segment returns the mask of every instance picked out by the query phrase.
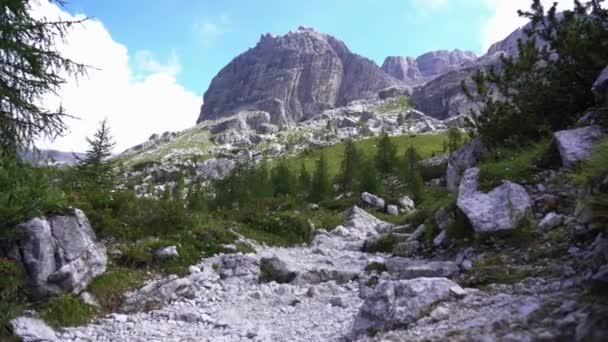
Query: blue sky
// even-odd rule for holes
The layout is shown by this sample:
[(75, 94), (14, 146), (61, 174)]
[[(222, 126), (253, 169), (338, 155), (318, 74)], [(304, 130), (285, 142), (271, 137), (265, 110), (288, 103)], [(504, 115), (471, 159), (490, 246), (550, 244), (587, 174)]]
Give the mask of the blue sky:
[(480, 53), (482, 49), (481, 29), (492, 14), (492, 9), (476, 0), (456, 1), (449, 6), (440, 6), (443, 2), (421, 1), (387, 0), (383, 1), (321, 0), (294, 1), (276, 0), (247, 1), (243, 0), (221, 1), (209, 1), (175, 0), (171, 1), (117, 0), (92, 1), (88, 0), (72, 0), (66, 9), (73, 13), (84, 13), (103, 22), (115, 40), (125, 45), (131, 50), (147, 50), (162, 60), (175, 53), (178, 57), (182, 70), (177, 77), (178, 82), (191, 91), (202, 95), (214, 75), (236, 55), (255, 45), (262, 33), (283, 34), (295, 29), (300, 25), (311, 26), (319, 31), (331, 34), (344, 41), (352, 51), (372, 59), (380, 65), (387, 55), (403, 55), (416, 56), (431, 50), (461, 48)]
[[(45, 101), (47, 107), (62, 105), (75, 119), (69, 119), (66, 135), (54, 140), (40, 139), (39, 147), (82, 152), (86, 147), (86, 138), (94, 133), (101, 120), (107, 119), (117, 142), (117, 152), (145, 141), (153, 133), (182, 130), (195, 125), (203, 100), (203, 94), (218, 71), (236, 56), (256, 44), (261, 34), (282, 35), (301, 26), (309, 26), (343, 40), (353, 52), (372, 59), (380, 65), (388, 55), (416, 56), (432, 50), (457, 48), (481, 54), (493, 43), (505, 37), (526, 22), (517, 16), (516, 10), (530, 6), (531, 0), (308, 0), (302, 1), (280, 0), (171, 0), (69, 0), (64, 8), (45, 0), (41, 0), (30, 10), (37, 16), (53, 20), (71, 20), (92, 17), (82, 25), (73, 26), (65, 42), (57, 50), (66, 57), (95, 67), (87, 76), (77, 80), (69, 79), (56, 95), (49, 94)], [(541, 0), (547, 4), (553, 0)]]

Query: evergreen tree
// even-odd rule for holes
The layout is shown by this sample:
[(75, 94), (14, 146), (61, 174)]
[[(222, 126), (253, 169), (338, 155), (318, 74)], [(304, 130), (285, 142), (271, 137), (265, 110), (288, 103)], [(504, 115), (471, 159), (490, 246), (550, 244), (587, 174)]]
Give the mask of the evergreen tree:
[(272, 175), (272, 181), (274, 192), (274, 196), (277, 197), (283, 195), (289, 195), (293, 194), (294, 189), (292, 176), (289, 168), (285, 162), (281, 161), (273, 170)]
[(402, 181), (405, 185), (409, 195), (417, 202), (423, 201), (424, 193), (424, 183), (419, 166), (420, 157), (413, 146), (409, 146), (406, 150), (405, 155), (405, 161), (402, 176)]
[(478, 133), (491, 146), (507, 146), (516, 147), (534, 140), (543, 135), (571, 126), (581, 114), (594, 105), (595, 101), (591, 88), (599, 73), (608, 63), (608, 10), (602, 8), (602, 1), (595, 0), (583, 2), (575, 1), (574, 9), (564, 11), (558, 14), (555, 4), (546, 11), (539, 0), (533, 0), (529, 11), (519, 11), (519, 15), (532, 21), (530, 27), (524, 30), (525, 37), (518, 42), (518, 56), (503, 56), (498, 67), (476, 73), (472, 79), (476, 93), (471, 92), (463, 80), (462, 87), (468, 97), (481, 102), (479, 111), (473, 113), (478, 121)]
[(324, 154), (322, 154), (320, 158), (317, 160), (315, 170), (312, 178), (311, 189), (309, 196), (309, 201), (317, 203), (330, 197), (332, 191), (330, 182), (329, 178), (327, 162)]
[(387, 132), (383, 132), (378, 142), (377, 154), (375, 160), (377, 169), (381, 174), (386, 175), (391, 173), (395, 169), (396, 161), (396, 148)]
[(403, 112), (400, 112), (398, 116), (397, 122), (398, 126), (403, 126), (405, 123), (405, 116)]
[(273, 184), (271, 181), (267, 163), (265, 160), (254, 170), (253, 181), (251, 182), (251, 186), (253, 189), (253, 198), (268, 198), (274, 196), (274, 191)]
[(345, 145), (344, 156), (342, 162), (340, 175), (338, 177), (339, 182), (342, 192), (346, 193), (354, 191), (356, 187), (357, 173), (359, 172), (360, 164), (360, 157), (358, 152), (354, 143), (351, 139), (347, 139)]
[(306, 197), (308, 196), (311, 189), (312, 183), (311, 176), (309, 172), (307, 170), (304, 164), (302, 162), (298, 180), (299, 193)]
[(378, 193), (382, 190), (382, 186), (380, 178), (377, 171), (376, 166), (373, 160), (369, 159), (366, 159), (361, 162), (360, 171), (358, 174), (358, 179), (357, 183), (359, 192), (363, 192)]
[(65, 77), (77, 76), (85, 73), (86, 67), (62, 56), (57, 49), (56, 44), (65, 41), (70, 26), (85, 20), (73, 21), (54, 20), (48, 21), (46, 17), (38, 18), (32, 15), (32, 1), (24, 0), (0, 1), (0, 153), (0, 159), (6, 154), (14, 155), (18, 149), (32, 147), (33, 141), (40, 136), (53, 138), (67, 130), (63, 120), (66, 115), (61, 105), (57, 110), (49, 110), (41, 105), (43, 97), (57, 90), (65, 81)]
[(452, 153), (456, 151), (462, 147), (464, 138), (462, 133), (459, 128), (451, 127), (448, 131), (448, 142), (447, 144), (448, 150), (451, 154)]
[(173, 189), (171, 185), (169, 184), (165, 184), (164, 190), (162, 196), (162, 201), (167, 202), (171, 201), (173, 197)]
[(199, 179), (191, 183), (187, 198), (187, 207), (192, 211), (202, 212), (206, 209), (207, 205), (207, 199), (205, 195), (205, 190), (204, 192), (202, 181)]
[(185, 187), (185, 181), (184, 176), (182, 172), (179, 172), (177, 176), (176, 183), (176, 184), (173, 190), (173, 196), (174, 200), (179, 201), (183, 201), (184, 199)]
[(116, 178), (113, 164), (109, 160), (112, 155), (111, 152), (115, 145), (115, 143), (110, 133), (109, 127), (105, 118), (101, 123), (93, 138), (87, 138), (89, 147), (83, 158), (77, 158), (78, 162), (76, 168), (78, 176), (79, 188), (86, 191), (94, 191), (107, 194), (114, 189)]

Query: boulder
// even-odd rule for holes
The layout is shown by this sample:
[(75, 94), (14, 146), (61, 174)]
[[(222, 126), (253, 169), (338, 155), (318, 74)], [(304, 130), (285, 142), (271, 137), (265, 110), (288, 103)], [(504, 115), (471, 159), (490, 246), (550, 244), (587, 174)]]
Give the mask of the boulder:
[(542, 230), (549, 230), (556, 227), (560, 225), (564, 222), (564, 217), (561, 215), (560, 215), (553, 212), (549, 213), (541, 220), (539, 224), (539, 228)]
[(413, 200), (408, 196), (404, 196), (399, 199), (399, 203), (403, 209), (407, 212), (410, 212), (415, 210), (415, 204)]
[(424, 224), (420, 224), (416, 229), (410, 236), (408, 239), (408, 241), (416, 241), (420, 239), (423, 235), (426, 230), (426, 226)]
[(476, 233), (495, 233), (495, 232), (512, 230), (517, 228), (522, 218), (531, 210), (532, 204), (530, 197), (526, 191), (521, 185), (507, 181), (487, 193), (478, 191), (478, 181), (480, 172), (478, 168), (471, 168), (466, 171), (461, 181), (457, 204), (458, 208), (466, 215), (473, 228)]
[(442, 230), (433, 240), (433, 245), (436, 247), (446, 247), (449, 243), (450, 242), (449, 238), (447, 234), (447, 230)]
[(396, 257), (386, 260), (385, 265), (388, 273), (401, 279), (411, 279), (423, 277), (449, 277), (459, 272), (459, 268), (456, 263), (449, 261), (430, 261), (414, 260), (406, 258)]
[(366, 334), (404, 328), (414, 323), (431, 311), (434, 305), (450, 297), (450, 288), (458, 285), (449, 279), (443, 278), (418, 278), (416, 279), (394, 281), (390, 280), (381, 281), (376, 287), (371, 295), (366, 298), (357, 315), (353, 326), (352, 335), (354, 339)]
[(58, 341), (55, 331), (39, 318), (29, 317), (21, 316), (23, 317), (18, 317), (10, 321), (13, 332), (14, 335), (24, 342), (41, 342), (39, 341), (51, 342)]
[(200, 163), (196, 165), (196, 171), (197, 175), (205, 178), (216, 179), (220, 179), (225, 177), (229, 175), (236, 166), (236, 162), (233, 160), (225, 158), (211, 158)]
[(161, 260), (165, 260), (170, 259), (177, 257), (179, 257), (179, 254), (176, 246), (167, 246), (169, 247), (165, 247), (158, 250), (154, 253), (155, 257)]
[(556, 141), (561, 158), (563, 167), (568, 168), (573, 168), (579, 162), (590, 158), (598, 141), (603, 135), (602, 129), (598, 126), (588, 126), (586, 127), (560, 131), (553, 133)]
[(362, 205), (371, 207), (384, 211), (386, 203), (385, 200), (375, 195), (371, 194), (367, 192), (363, 192), (361, 196), (361, 201)]
[(229, 254), (227, 255), (222, 255), (218, 264), (217, 265), (217, 271), (221, 279), (227, 279), (235, 277), (248, 279), (253, 281), (259, 279), (260, 269), (258, 259), (250, 256), (238, 254)]
[(75, 208), (70, 215), (52, 215), (47, 217), (35, 218), (17, 226), (17, 236), (23, 237), (15, 245), (11, 253), (23, 266), (28, 276), (27, 282), (33, 297), (39, 298), (51, 295), (57, 295), (63, 292), (78, 294), (85, 290), (91, 281), (106, 270), (107, 259), (106, 248), (102, 243), (98, 242), (87, 218), (81, 210)]
[(468, 143), (461, 149), (452, 153), (449, 159), (446, 174), (446, 186), (448, 190), (453, 191), (458, 190), (459, 183), (462, 175), (466, 170), (475, 166), (480, 158), (482, 157), (486, 150), (485, 144), (483, 143), (481, 139), (474, 139)]
[(278, 283), (289, 283), (293, 281), (297, 275), (297, 272), (290, 270), (285, 262), (276, 257), (264, 258), (260, 259), (260, 282), (266, 282), (275, 281)]
[(129, 313), (147, 311), (159, 309), (171, 302), (183, 298), (194, 298), (195, 291), (192, 282), (187, 278), (180, 278), (176, 275), (171, 275), (167, 277), (153, 282), (134, 292), (130, 292), (124, 295), (124, 299), (118, 310), (123, 313)]
[(397, 206), (395, 205), (388, 205), (386, 210), (389, 215), (395, 216), (399, 215), (399, 210)]
[(605, 98), (607, 93), (608, 93), (608, 66), (606, 66), (600, 74), (593, 85), (592, 90), (596, 97), (596, 98), (600, 99)]

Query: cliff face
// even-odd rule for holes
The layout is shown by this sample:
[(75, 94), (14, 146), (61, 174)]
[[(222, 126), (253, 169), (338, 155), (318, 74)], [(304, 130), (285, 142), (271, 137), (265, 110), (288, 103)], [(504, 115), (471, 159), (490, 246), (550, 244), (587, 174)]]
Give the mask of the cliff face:
[(420, 85), (450, 71), (455, 70), (477, 59), (477, 57), (473, 52), (457, 50), (452, 51), (442, 50), (427, 53), (422, 55), (417, 58), (410, 57), (394, 56), (387, 57), (382, 65), (382, 69), (387, 73), (393, 77), (403, 81), (409, 85)]
[(343, 42), (332, 37), (301, 26), (297, 31), (278, 37), (269, 34), (263, 35), (257, 45), (234, 59), (215, 76), (209, 88), (204, 95), (204, 104), (197, 122), (225, 117), (243, 110), (260, 110), (270, 113), (272, 123), (280, 125), (290, 124), (300, 121), (327, 109), (344, 105), (353, 100), (362, 99), (376, 99), (380, 90), (393, 87), (406, 91), (407, 87), (400, 81), (388, 75), (370, 60), (352, 53)]

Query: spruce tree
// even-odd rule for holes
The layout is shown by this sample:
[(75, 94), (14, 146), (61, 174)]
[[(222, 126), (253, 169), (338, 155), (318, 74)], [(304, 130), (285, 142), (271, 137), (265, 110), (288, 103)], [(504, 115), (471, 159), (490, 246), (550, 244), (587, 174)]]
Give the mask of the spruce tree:
[(363, 192), (378, 193), (382, 190), (382, 184), (379, 176), (377, 170), (375, 163), (372, 159), (365, 159), (361, 161), (360, 171), (358, 174), (358, 179), (357, 183), (359, 192)]
[(253, 178), (251, 185), (253, 192), (253, 198), (265, 198), (272, 197), (274, 193), (273, 183), (271, 181), (269, 172), (268, 168), (268, 164), (265, 159), (254, 171)]
[(300, 172), (298, 178), (298, 182), (299, 192), (303, 197), (307, 197), (309, 195), (311, 188), (312, 182), (310, 173), (307, 170), (304, 164), (302, 162)]
[(462, 133), (459, 128), (451, 127), (448, 131), (448, 142), (447, 144), (448, 150), (451, 154), (452, 153), (456, 151), (462, 147), (464, 138)]
[(173, 196), (174, 200), (179, 201), (183, 201), (184, 199), (185, 187), (185, 181), (184, 176), (182, 172), (179, 172), (176, 179), (176, 183), (174, 188), (173, 191)]
[(352, 192), (356, 187), (357, 173), (359, 172), (360, 164), (360, 158), (359, 153), (354, 143), (351, 139), (347, 139), (345, 143), (345, 147), (344, 154), (342, 162), (340, 174), (338, 177), (339, 182), (342, 192), (345, 193)]
[(86, 191), (94, 191), (107, 194), (114, 188), (116, 181), (114, 167), (111, 161), (109, 160), (112, 155), (111, 152), (115, 145), (113, 138), (110, 133), (108, 122), (104, 119), (100, 124), (100, 126), (92, 138), (87, 138), (89, 147), (83, 158), (77, 158), (78, 162), (76, 168), (78, 176), (77, 182), (80, 189)]
[(329, 178), (327, 162), (324, 154), (322, 154), (320, 158), (317, 160), (315, 170), (313, 175), (309, 200), (316, 203), (328, 198), (331, 194), (331, 186)]
[(272, 175), (272, 181), (275, 198), (282, 195), (291, 195), (294, 189), (292, 176), (289, 168), (285, 162), (281, 161), (273, 170)]
[(384, 175), (390, 174), (395, 169), (396, 161), (396, 147), (391, 140), (387, 132), (383, 132), (378, 142), (378, 146), (376, 156), (375, 158), (376, 166), (379, 172)]
[(420, 157), (413, 146), (409, 146), (406, 150), (405, 155), (405, 161), (403, 170), (402, 175), (402, 181), (405, 185), (409, 195), (417, 202), (421, 202), (424, 197), (424, 183), (418, 163), (420, 159)]

